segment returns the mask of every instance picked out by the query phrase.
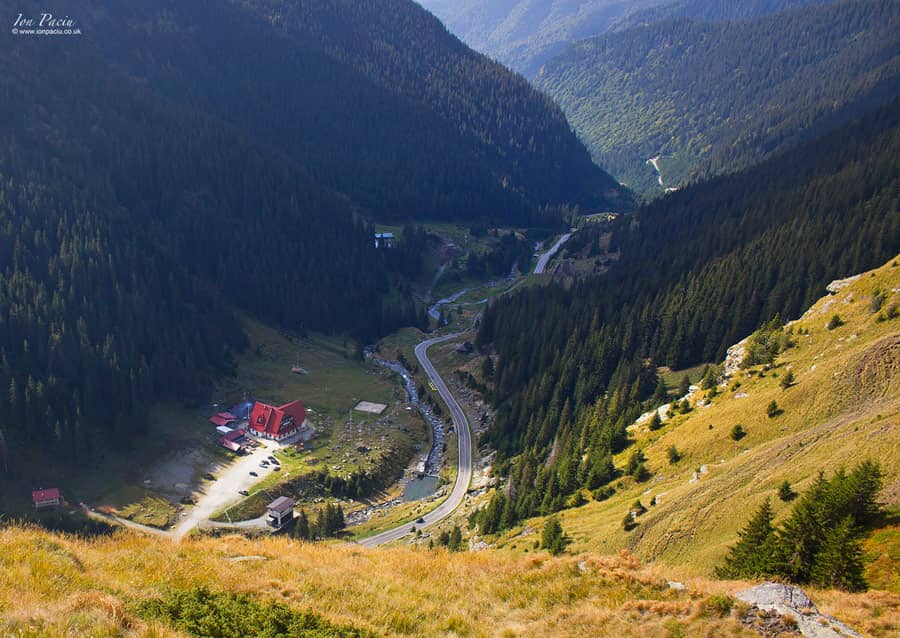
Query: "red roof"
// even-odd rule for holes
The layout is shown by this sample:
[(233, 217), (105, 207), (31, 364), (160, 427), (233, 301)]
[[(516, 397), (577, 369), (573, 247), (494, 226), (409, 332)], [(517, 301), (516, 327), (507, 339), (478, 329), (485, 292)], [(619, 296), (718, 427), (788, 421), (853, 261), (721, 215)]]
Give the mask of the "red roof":
[(257, 432), (278, 436), (283, 436), (297, 431), (306, 420), (306, 410), (304, 404), (300, 401), (295, 401), (279, 407), (274, 407), (261, 402), (256, 402), (252, 409), (249, 422), (250, 428)]
[(61, 499), (61, 494), (59, 488), (50, 488), (48, 489), (32, 491), (32, 498), (34, 503), (44, 502)]
[(214, 425), (219, 426), (225, 426), (238, 419), (232, 414), (228, 412), (220, 412), (209, 419)]
[(220, 440), (235, 441), (243, 437), (246, 435), (246, 430), (240, 429), (242, 430), (234, 430), (222, 436)]
[(223, 437), (219, 440), (220, 445), (231, 451), (235, 452), (239, 452), (241, 449), (241, 445), (231, 440), (229, 440)]

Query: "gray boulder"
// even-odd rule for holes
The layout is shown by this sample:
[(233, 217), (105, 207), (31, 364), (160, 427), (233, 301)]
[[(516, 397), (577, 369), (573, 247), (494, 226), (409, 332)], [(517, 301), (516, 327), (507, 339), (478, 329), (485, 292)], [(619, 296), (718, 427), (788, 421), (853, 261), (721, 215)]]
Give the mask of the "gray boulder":
[(766, 612), (773, 612), (781, 616), (791, 616), (796, 623), (798, 632), (808, 638), (863, 638), (860, 634), (834, 618), (821, 613), (804, 591), (799, 588), (789, 585), (767, 582), (736, 594), (737, 599), (751, 606)]

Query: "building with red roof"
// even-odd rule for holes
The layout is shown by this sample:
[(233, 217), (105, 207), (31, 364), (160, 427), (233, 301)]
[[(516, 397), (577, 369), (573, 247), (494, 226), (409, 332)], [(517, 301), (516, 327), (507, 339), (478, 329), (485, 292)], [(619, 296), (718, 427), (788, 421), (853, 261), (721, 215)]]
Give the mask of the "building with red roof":
[(244, 449), (246, 430), (240, 429), (239, 429), (228, 432), (219, 438), (219, 445), (233, 452), (242, 453)]
[(228, 412), (220, 412), (209, 419), (215, 425), (220, 427), (222, 426), (226, 426), (233, 422), (239, 420), (236, 416)]
[(47, 489), (36, 490), (32, 491), (32, 498), (35, 509), (41, 509), (60, 506), (62, 503), (61, 491), (57, 488), (49, 488)]
[(279, 407), (275, 407), (261, 402), (255, 402), (251, 410), (249, 422), (250, 431), (256, 436), (275, 440), (281, 440), (292, 436), (305, 426), (307, 413), (304, 404), (300, 401), (294, 401)]

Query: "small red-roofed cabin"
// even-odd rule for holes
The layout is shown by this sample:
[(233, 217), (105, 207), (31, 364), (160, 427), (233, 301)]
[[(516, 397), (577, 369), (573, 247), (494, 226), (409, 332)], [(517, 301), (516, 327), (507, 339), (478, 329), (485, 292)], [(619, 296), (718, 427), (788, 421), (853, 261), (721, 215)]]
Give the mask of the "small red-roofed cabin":
[(233, 452), (242, 453), (245, 451), (244, 447), (246, 431), (242, 429), (230, 431), (219, 438), (219, 445)]
[(255, 436), (276, 440), (282, 440), (295, 434), (306, 424), (306, 410), (304, 404), (300, 401), (295, 401), (279, 407), (275, 407), (261, 402), (255, 402), (250, 413), (249, 426), (251, 431)]
[(60, 490), (57, 488), (47, 488), (49, 489), (35, 490), (32, 493), (32, 498), (35, 509), (43, 509), (57, 507), (62, 504), (62, 499)]
[(215, 425), (220, 427), (222, 426), (226, 426), (233, 422), (237, 420), (237, 417), (230, 413), (226, 412), (220, 412), (209, 419)]

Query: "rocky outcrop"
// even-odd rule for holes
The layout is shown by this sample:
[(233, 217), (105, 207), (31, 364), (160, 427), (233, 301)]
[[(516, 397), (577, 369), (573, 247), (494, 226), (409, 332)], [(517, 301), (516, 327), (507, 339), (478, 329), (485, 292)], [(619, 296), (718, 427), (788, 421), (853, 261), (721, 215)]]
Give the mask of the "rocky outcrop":
[(826, 288), (829, 293), (833, 295), (837, 293), (862, 277), (862, 275), (858, 274), (845, 279), (832, 281)]
[(739, 370), (745, 356), (747, 338), (727, 349), (723, 374), (726, 381), (735, 375)]
[[(794, 586), (768, 582), (736, 594), (736, 598), (751, 606), (750, 613), (742, 615), (746, 625), (767, 636), (768, 627), (772, 624), (773, 614), (780, 616), (783, 623), (796, 626), (796, 633), (808, 638), (862, 638), (860, 634), (834, 618), (820, 613), (817, 608), (804, 591)], [(762, 614), (753, 614), (753, 610), (758, 610)], [(756, 620), (760, 620), (757, 627)]]

